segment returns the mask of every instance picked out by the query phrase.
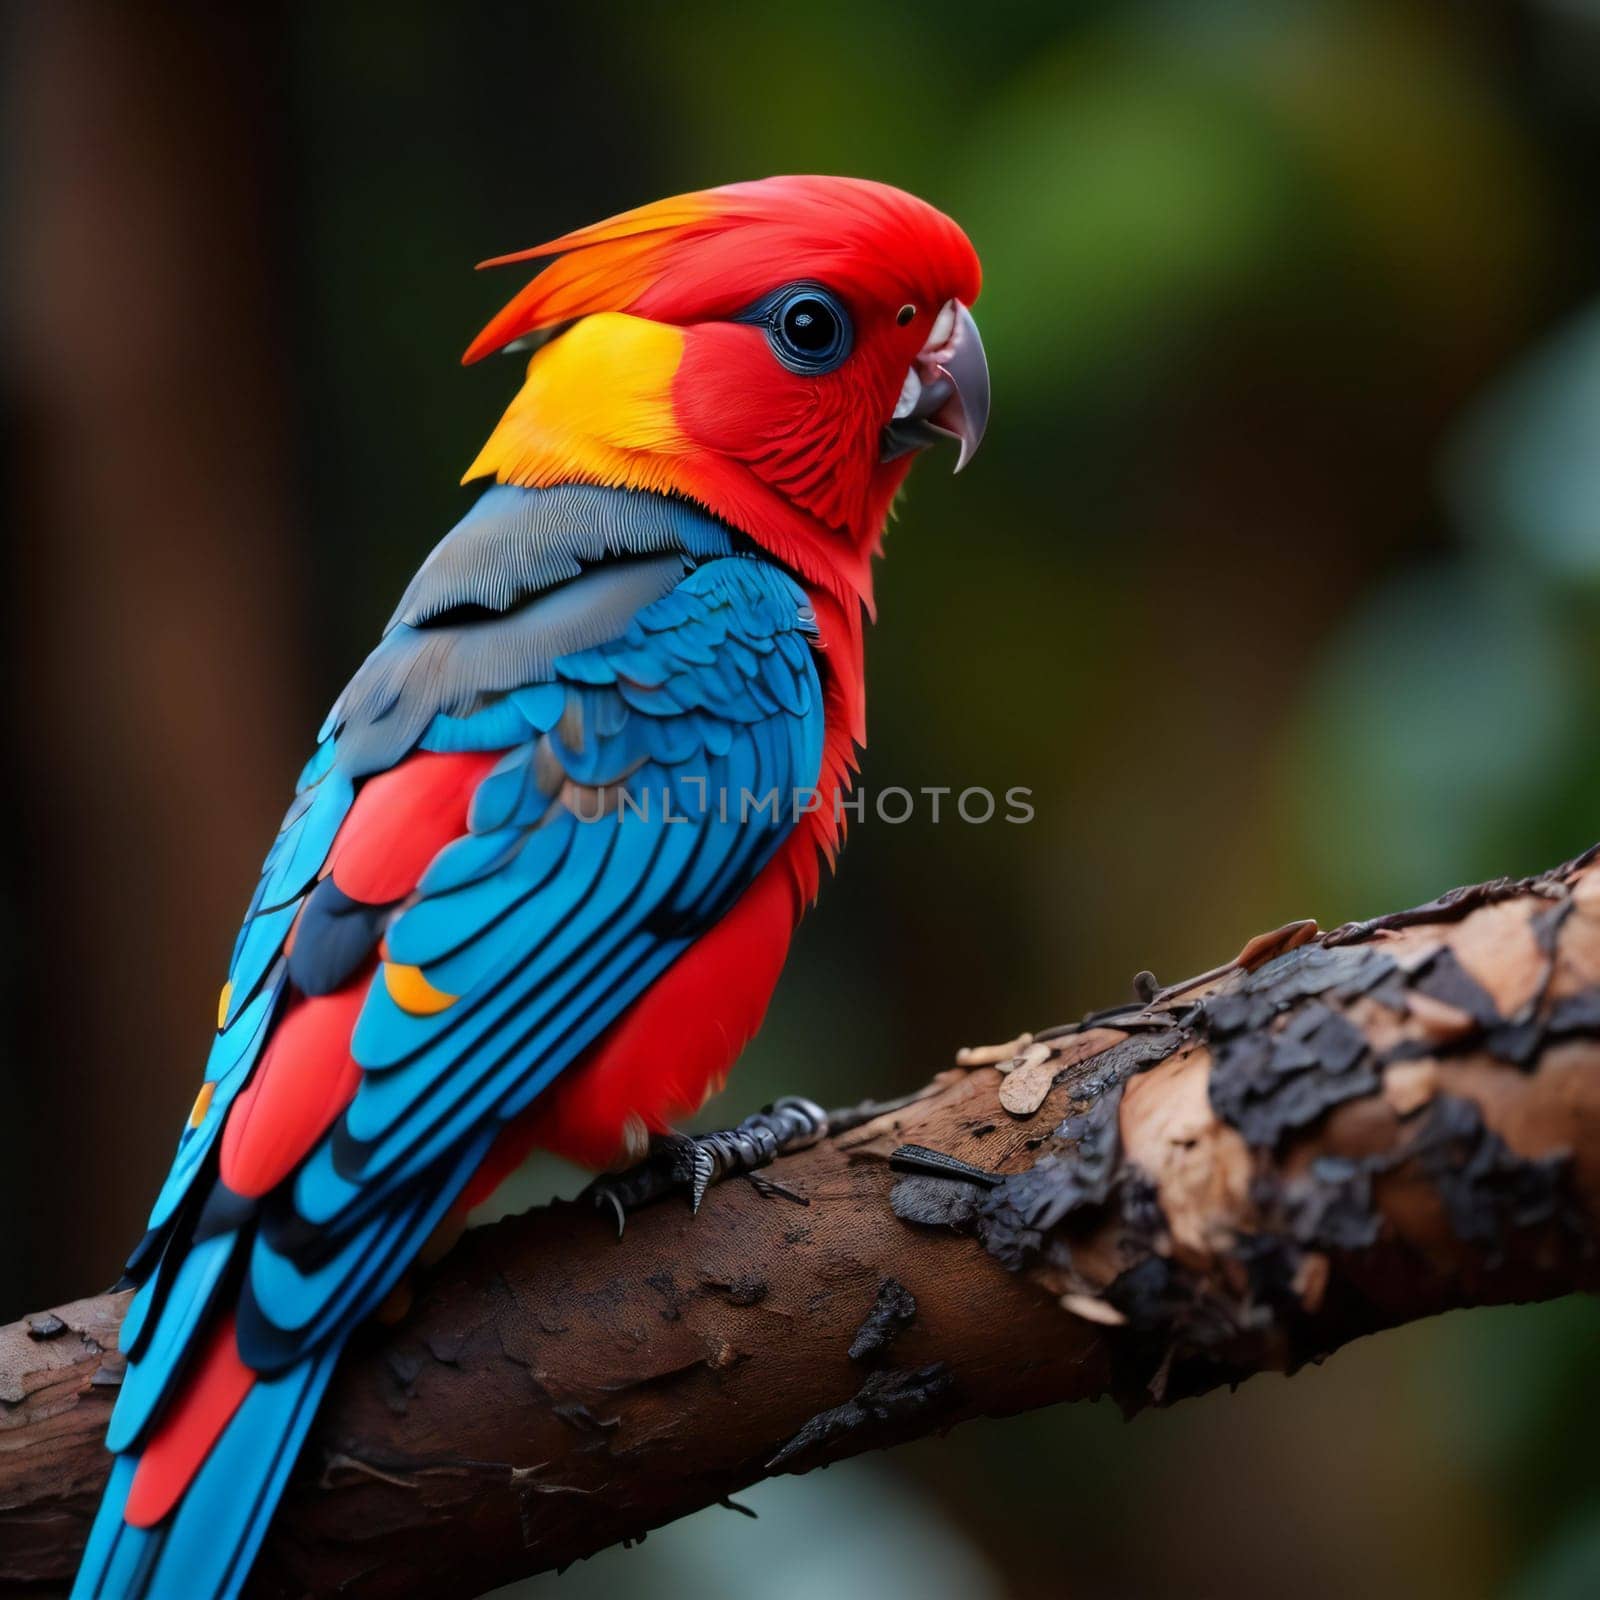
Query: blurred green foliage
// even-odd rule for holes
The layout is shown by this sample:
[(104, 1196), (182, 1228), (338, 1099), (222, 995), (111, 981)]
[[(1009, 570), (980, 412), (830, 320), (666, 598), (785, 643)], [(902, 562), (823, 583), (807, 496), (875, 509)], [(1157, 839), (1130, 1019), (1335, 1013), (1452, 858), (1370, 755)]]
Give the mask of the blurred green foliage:
[[(655, 195), (780, 169), (861, 172), (917, 188), (965, 222), (987, 263), (979, 318), (991, 352), (997, 405), (984, 456), (956, 483), (925, 462), (893, 528), (870, 655), (873, 729), (866, 783), (1031, 786), (1032, 826), (862, 825), (800, 944), (769, 1029), (714, 1112), (722, 1120), (791, 1089), (840, 1102), (919, 1081), (959, 1044), (1059, 1020), (1116, 996), (1140, 966), (1176, 977), (1290, 916), (1362, 916), (1482, 876), (1536, 869), (1592, 842), (1600, 805), (1600, 310), (1598, 14), (1580, 4), (1435, 6), (1358, 0), (1086, 4), (813, 0), (812, 5), (617, 6), (558, 14), (509, 5), (300, 8), (290, 42), (294, 283), (306, 524), (314, 530), (319, 688), (326, 699), (373, 635), (417, 559), (465, 504), (453, 482), (515, 382), (506, 365), (457, 373), (452, 356), (518, 279), (471, 280), (465, 265)], [(1385, 1338), (1287, 1383), (1273, 1380), (1125, 1428), (1101, 1408), (986, 1424), (845, 1473), (856, 1492), (817, 1502), (831, 1542), (880, 1538), (871, 1594), (937, 1594), (914, 1554), (956, 1537), (997, 1594), (1511, 1594), (1533, 1600), (1600, 1591), (1596, 1308), (1576, 1304), (1450, 1320)], [(750, 1593), (765, 1546), (755, 1525), (672, 1532), (570, 1584), (576, 1591)], [(804, 1541), (784, 1559), (838, 1596), (868, 1593), (866, 1567), (807, 1566)]]

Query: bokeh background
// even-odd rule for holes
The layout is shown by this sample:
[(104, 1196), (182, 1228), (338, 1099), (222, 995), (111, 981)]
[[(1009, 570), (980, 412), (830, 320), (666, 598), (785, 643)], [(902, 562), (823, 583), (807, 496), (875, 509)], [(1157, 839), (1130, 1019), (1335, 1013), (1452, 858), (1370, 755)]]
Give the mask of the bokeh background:
[[(924, 463), (892, 534), (873, 641), (869, 784), (1031, 786), (1032, 826), (864, 825), (802, 938), (770, 1026), (716, 1111), (723, 1120), (794, 1089), (837, 1104), (919, 1083), (962, 1043), (1004, 1038), (1121, 996), (1139, 967), (1176, 978), (1292, 916), (1334, 924), (1484, 876), (1541, 869), (1600, 835), (1600, 14), (1593, 0), (1467, 3), (846, 0), (546, 9), (507, 3), (187, 7), (14, 0), (4, 14), (5, 437), (11, 546), (3, 956), (8, 998), (0, 1121), (0, 1317), (95, 1289), (115, 1276), (188, 1106), (235, 921), (320, 714), (379, 630), (411, 569), (469, 502), (456, 480), (520, 376), (508, 362), (460, 371), (454, 357), (518, 280), (468, 266), (656, 195), (779, 170), (845, 171), (903, 183), (960, 217), (983, 253), (996, 411), (983, 456), (960, 480)], [(758, 1523), (716, 1510), (525, 1591), (541, 1600), (663, 1594), (864, 1597), (1503, 1595), (1532, 1600), (1600, 1593), (1600, 1310), (1577, 1302), (1444, 1319), (1353, 1348), (1320, 1369), (1125, 1423), (1103, 1406), (1016, 1418), (752, 1492)]]

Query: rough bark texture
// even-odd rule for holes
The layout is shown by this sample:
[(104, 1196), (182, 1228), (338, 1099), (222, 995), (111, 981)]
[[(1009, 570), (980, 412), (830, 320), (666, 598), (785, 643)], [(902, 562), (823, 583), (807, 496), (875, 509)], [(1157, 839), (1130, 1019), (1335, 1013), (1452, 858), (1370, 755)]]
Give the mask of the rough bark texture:
[[(916, 1101), (780, 1164), (774, 1184), (737, 1181), (714, 1190), (697, 1220), (670, 1202), (635, 1215), (621, 1243), (586, 1208), (554, 1206), (475, 1232), (429, 1277), (403, 1326), (363, 1334), (335, 1386), (253, 1580), (257, 1595), (466, 1596), (642, 1533), (774, 1472), (798, 1471), (988, 1414), (1110, 1393), (1131, 1410), (1317, 1358), (1362, 1334), (1453, 1307), (1548, 1297), (1595, 1286), (1600, 1219), (1600, 865), (1588, 857), (1537, 879), (1483, 885), (1409, 912), (1319, 935), (1306, 923), (1263, 937), (1210, 977), (1164, 990), (1141, 973), (1137, 1002), (1008, 1047), (972, 1052)], [(0, 1330), (0, 1590), (50, 1589), (68, 1579), (106, 1466), (98, 1443), (116, 1388), (119, 1297), (102, 1295)], [(907, 1144), (981, 1168), (943, 1173)]]

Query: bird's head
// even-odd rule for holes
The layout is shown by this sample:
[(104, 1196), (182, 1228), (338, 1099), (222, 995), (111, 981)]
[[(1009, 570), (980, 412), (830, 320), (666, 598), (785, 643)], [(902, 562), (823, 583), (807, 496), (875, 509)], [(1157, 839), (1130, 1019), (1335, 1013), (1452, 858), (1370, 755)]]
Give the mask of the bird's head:
[(980, 263), (966, 235), (949, 217), (900, 189), (859, 179), (790, 175), (731, 185), (658, 202), (485, 265), (554, 258), (490, 323), (465, 353), (469, 363), (499, 349), (534, 347), (526, 382), (467, 475), (535, 486), (581, 481), (654, 489), (697, 501), (817, 583), (869, 597), (871, 564), (891, 503), (918, 449), (949, 436), (959, 444), (958, 470), (978, 447), (990, 399), (984, 355), (969, 309), (980, 288)]

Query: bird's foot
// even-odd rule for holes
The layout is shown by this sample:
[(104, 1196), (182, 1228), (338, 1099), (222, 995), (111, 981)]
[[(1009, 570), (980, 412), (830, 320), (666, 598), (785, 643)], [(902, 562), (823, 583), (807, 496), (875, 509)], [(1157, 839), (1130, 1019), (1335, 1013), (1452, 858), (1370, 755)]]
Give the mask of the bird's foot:
[(686, 1191), (692, 1211), (697, 1212), (709, 1187), (730, 1177), (753, 1173), (781, 1156), (807, 1148), (829, 1135), (829, 1115), (816, 1103), (801, 1097), (785, 1097), (731, 1129), (693, 1135), (672, 1134), (653, 1140), (651, 1152), (643, 1162), (623, 1173), (599, 1177), (587, 1190), (597, 1208), (613, 1212), (621, 1238), (627, 1213), (672, 1193)]

